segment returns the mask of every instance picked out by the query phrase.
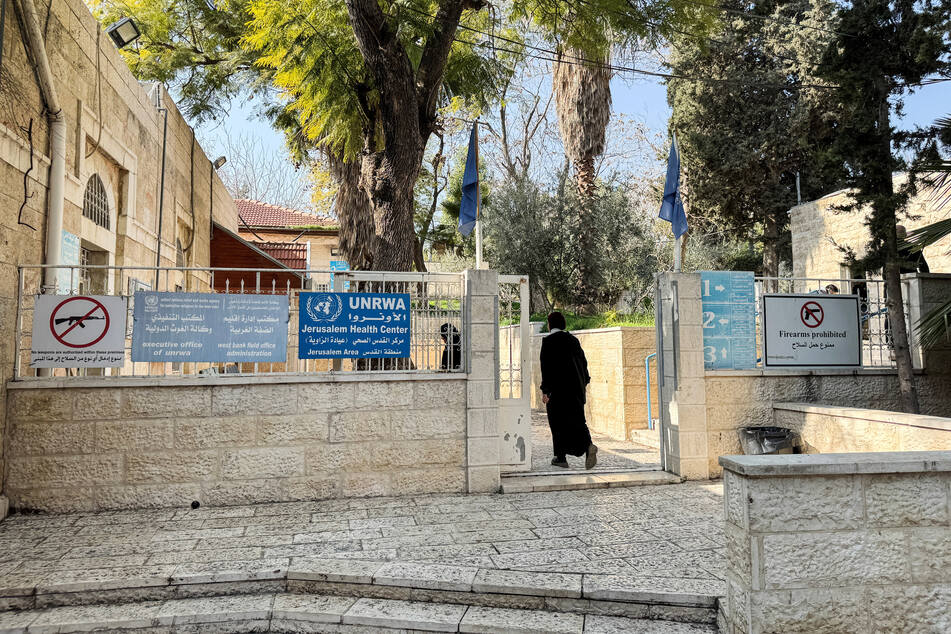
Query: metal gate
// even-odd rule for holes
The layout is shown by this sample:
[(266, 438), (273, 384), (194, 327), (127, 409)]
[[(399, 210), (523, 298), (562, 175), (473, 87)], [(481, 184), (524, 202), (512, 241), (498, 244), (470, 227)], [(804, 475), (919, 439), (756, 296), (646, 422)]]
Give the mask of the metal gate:
[(532, 378), (529, 280), (527, 276), (499, 275), (498, 328), (499, 332), (498, 367), (499, 424), (500, 438), (500, 464), (502, 471), (527, 471), (531, 469), (532, 459), (531, 435), (532, 431), (530, 397)]

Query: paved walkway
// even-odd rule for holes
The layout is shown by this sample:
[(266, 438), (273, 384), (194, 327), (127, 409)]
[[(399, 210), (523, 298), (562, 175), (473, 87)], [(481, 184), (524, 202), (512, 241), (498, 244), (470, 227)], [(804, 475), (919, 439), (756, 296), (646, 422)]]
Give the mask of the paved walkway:
[[(624, 441), (592, 431), (592, 439), (599, 448), (598, 457), (598, 464), (592, 471), (651, 470), (660, 470), (659, 450), (632, 442)], [(574, 470), (584, 470), (584, 457), (568, 456), (570, 471), (550, 465), (553, 455), (551, 433), (548, 425), (547, 416), (544, 412), (532, 411), (532, 472), (552, 472), (563, 473)]]
[(564, 574), (541, 576), (545, 583), (552, 581), (609, 599), (613, 593), (645, 591), (723, 596), (724, 538), (722, 527), (722, 486), (718, 483), (685, 483), (680, 485), (505, 495), (444, 495), (340, 500), (232, 507), (61, 515), (15, 515), (0, 523), (0, 597), (121, 587), (124, 579), (205, 580), (229, 580), (241, 575), (274, 574), (315, 561), (326, 569), (328, 559), (343, 568), (373, 561), (373, 583), (379, 578), (404, 579), (448, 578), (466, 585), (498, 575), (500, 570)]

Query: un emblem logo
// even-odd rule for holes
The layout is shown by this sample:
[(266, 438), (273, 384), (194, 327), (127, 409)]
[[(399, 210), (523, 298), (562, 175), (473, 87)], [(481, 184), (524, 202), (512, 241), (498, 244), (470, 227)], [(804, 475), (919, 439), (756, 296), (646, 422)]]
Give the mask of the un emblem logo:
[(158, 297), (154, 295), (149, 295), (145, 297), (145, 305), (152, 307), (157, 306), (158, 302)]
[(306, 312), (313, 321), (318, 322), (334, 321), (341, 315), (343, 308), (342, 301), (338, 295), (327, 293), (315, 293), (310, 295), (306, 302), (305, 307)]

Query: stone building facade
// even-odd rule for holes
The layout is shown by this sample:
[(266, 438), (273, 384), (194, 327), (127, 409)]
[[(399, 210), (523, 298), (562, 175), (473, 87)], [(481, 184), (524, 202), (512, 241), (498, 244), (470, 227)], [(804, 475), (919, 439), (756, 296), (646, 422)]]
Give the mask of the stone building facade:
[[(60, 292), (124, 292), (154, 286), (154, 272), (128, 270), (119, 275), (84, 269), (80, 265), (151, 266), (209, 266), (212, 221), (236, 232), (237, 222), (234, 203), (188, 125), (162, 85), (141, 85), (134, 77), (111, 40), (81, 0), (66, 0), (38, 6), (40, 24), (46, 24), (45, 48), (66, 126), (66, 178), (64, 197), (62, 263), (78, 267), (56, 281)], [(16, 10), (10, 7), (5, 16), (0, 84), (0, 244), (0, 323), (4, 324), (0, 350), (0, 418), (5, 413), (6, 385), (14, 370), (18, 266), (50, 262), (46, 249), (51, 156), (50, 129), (43, 99)], [(207, 276), (174, 274), (161, 281), (162, 290), (206, 288)], [(23, 283), (27, 294), (38, 292), (42, 273), (33, 268)], [(165, 146), (164, 193), (160, 190)]]
[[(864, 256), (870, 233), (866, 224), (867, 213), (837, 210), (849, 202), (848, 190), (842, 190), (792, 208), (789, 212), (792, 241), (793, 275), (799, 277), (838, 279), (866, 276), (864, 271), (851, 270), (847, 262), (849, 251), (859, 257)], [(948, 217), (951, 212), (951, 205), (946, 196), (937, 195), (929, 189), (918, 194), (911, 202), (905, 217), (899, 220), (900, 224), (911, 231)], [(931, 273), (951, 273), (951, 237), (947, 237), (923, 250)], [(878, 278), (873, 272), (867, 272)]]

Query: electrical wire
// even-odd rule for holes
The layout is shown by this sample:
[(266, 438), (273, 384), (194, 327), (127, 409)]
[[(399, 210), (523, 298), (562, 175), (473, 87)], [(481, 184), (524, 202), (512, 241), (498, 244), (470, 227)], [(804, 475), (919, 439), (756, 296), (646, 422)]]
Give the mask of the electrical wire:
[[(672, 79), (720, 84), (735, 84), (784, 89), (805, 88), (838, 89), (835, 85), (807, 83), (783, 84), (771, 84), (760, 82), (750, 82), (742, 80), (722, 79), (646, 70), (628, 66), (623, 66), (591, 60), (586, 58), (536, 46), (497, 34), (490, 33), (459, 23), (457, 28), (481, 35), (488, 38), (513, 44), (520, 47), (535, 51), (539, 54), (532, 54), (519, 50), (508, 49), (494, 44), (466, 40), (458, 37), (454, 38), (458, 42), (491, 50), (495, 52), (503, 52), (544, 61), (590, 67), (597, 67), (617, 73), (629, 73), (666, 79)], [(435, 20), (438, 17), (424, 11), (408, 6), (411, 11)]]

